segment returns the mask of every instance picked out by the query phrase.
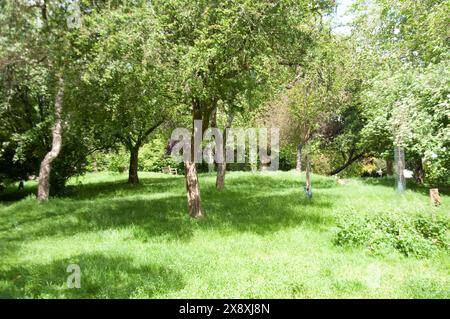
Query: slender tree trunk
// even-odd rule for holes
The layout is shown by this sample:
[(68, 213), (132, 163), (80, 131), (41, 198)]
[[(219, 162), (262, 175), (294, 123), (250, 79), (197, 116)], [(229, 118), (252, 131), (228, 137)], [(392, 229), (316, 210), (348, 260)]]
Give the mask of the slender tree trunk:
[(189, 215), (193, 218), (199, 219), (203, 217), (201, 205), (201, 198), (200, 193), (199, 182), (195, 162), (184, 162), (185, 168), (186, 181), (187, 197), (188, 203)]
[(425, 173), (423, 167), (422, 161), (421, 159), (417, 159), (414, 171), (414, 175), (417, 182), (421, 184), (424, 184), (425, 178)]
[(217, 126), (217, 108), (215, 108), (211, 113), (211, 119), (210, 124), (211, 128), (216, 128)]
[(139, 147), (137, 146), (130, 150), (130, 153), (129, 173), (128, 183), (133, 184), (137, 184), (139, 183), (138, 172), (138, 161)]
[(226, 144), (227, 140), (226, 135), (226, 130), (224, 130), (223, 141), (223, 162), (217, 164), (217, 168), (216, 185), (216, 189), (220, 191), (224, 189), (225, 180), (226, 166)]
[(223, 163), (218, 163), (217, 168), (216, 185), (216, 189), (219, 190), (223, 190), (225, 185), (226, 162), (226, 152), (227, 148), (226, 146), (227, 142), (226, 129), (231, 127), (234, 118), (234, 114), (230, 113), (228, 117), (226, 126), (224, 130), (223, 139)]
[(393, 161), (389, 159), (387, 160), (386, 161), (386, 173), (388, 176), (392, 176), (394, 174), (393, 169)]
[(94, 172), (98, 172), (98, 162), (97, 164), (96, 158), (95, 156), (91, 157), (93, 158), (93, 170)]
[(49, 197), (50, 187), (50, 174), (53, 162), (59, 154), (62, 146), (62, 121), (61, 117), (62, 109), (62, 103), (64, 95), (64, 81), (62, 77), (59, 78), (58, 91), (55, 100), (55, 124), (52, 130), (52, 148), (46, 155), (41, 163), (40, 168), (39, 174), (38, 195), (37, 197), (39, 202), (47, 201)]
[(306, 177), (306, 183), (305, 187), (307, 192), (310, 192), (311, 188), (311, 176), (310, 178), (311, 170), (310, 157), (308, 154), (306, 157), (306, 171), (305, 169), (306, 174), (305, 179)]
[(202, 211), (199, 181), (197, 173), (196, 164), (194, 160), (194, 154), (195, 150), (194, 143), (195, 128), (194, 121), (197, 120), (202, 120), (202, 127), (203, 133), (207, 128), (209, 119), (209, 115), (207, 116), (203, 116), (199, 101), (195, 100), (193, 103), (192, 116), (193, 114), (193, 134), (191, 140), (191, 157), (190, 161), (184, 161), (185, 171), (186, 184), (188, 207), (190, 217), (197, 219), (200, 219), (204, 217), (204, 215)]
[(213, 151), (212, 146), (211, 147), (207, 147), (208, 157), (208, 172), (211, 173), (215, 171), (215, 166), (214, 155)]
[[(217, 108), (216, 108), (212, 111), (211, 116), (210, 127), (213, 128), (217, 128)], [(213, 163), (208, 164), (208, 169), (210, 173), (217, 169), (217, 164), (214, 159), (214, 152), (211, 151), (213, 150), (210, 150)]]
[(216, 185), (216, 189), (218, 190), (222, 190), (224, 189), (225, 177), (226, 168), (226, 164), (225, 162), (223, 163), (219, 163), (217, 166), (217, 170)]
[(300, 172), (301, 172), (302, 160), (302, 144), (299, 143), (297, 147), (297, 151), (296, 164), (296, 170)]
[(403, 148), (399, 145), (402, 145), (399, 143), (395, 148), (396, 170), (396, 182), (397, 186), (396, 187), (398, 192), (404, 192), (406, 188), (406, 179), (404, 174), (405, 166), (405, 161)]

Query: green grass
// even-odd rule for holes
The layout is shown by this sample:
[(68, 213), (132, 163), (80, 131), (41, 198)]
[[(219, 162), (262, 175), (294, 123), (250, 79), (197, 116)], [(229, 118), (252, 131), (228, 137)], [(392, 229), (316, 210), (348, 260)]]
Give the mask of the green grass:
[[(141, 185), (135, 186), (125, 184), (126, 176), (103, 173), (91, 174), (71, 181), (66, 196), (38, 205), (31, 194), (36, 188), (28, 181), (24, 193), (8, 191), (3, 195), (0, 207), (0, 297), (9, 298), (304, 298), (450, 298), (450, 255), (444, 252), (422, 259), (407, 257), (395, 252), (375, 256), (363, 248), (344, 248), (333, 245), (337, 217), (346, 214), (376, 214), (385, 211), (449, 215), (450, 209), (450, 196), (443, 196), (443, 205), (437, 209), (431, 206), (426, 190), (417, 188), (400, 195), (393, 190), (392, 181), (383, 179), (351, 180), (345, 185), (337, 185), (332, 178), (313, 176), (313, 198), (310, 202), (303, 195), (303, 176), (294, 172), (257, 174), (236, 172), (227, 174), (226, 191), (215, 192), (215, 176), (206, 174), (200, 177), (202, 202), (206, 217), (202, 222), (188, 219), (184, 180), (182, 176), (177, 177), (153, 173), (140, 173)], [(67, 265), (77, 263), (81, 269), (81, 289), (67, 289)], [(379, 287), (371, 285), (374, 269), (381, 275)]]

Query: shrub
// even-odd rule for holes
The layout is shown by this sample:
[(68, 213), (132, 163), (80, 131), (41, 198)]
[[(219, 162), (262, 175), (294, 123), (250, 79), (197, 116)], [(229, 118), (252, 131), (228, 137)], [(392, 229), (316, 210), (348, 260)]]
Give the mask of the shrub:
[(121, 173), (125, 172), (127, 169), (129, 165), (129, 156), (124, 150), (118, 151), (120, 152), (109, 154), (107, 155), (108, 159), (108, 171), (112, 172)]
[(394, 249), (407, 256), (425, 257), (433, 254), (439, 249), (448, 249), (448, 239), (447, 232), (449, 228), (449, 221), (441, 217), (428, 217), (415, 215), (395, 214), (384, 214), (375, 216), (362, 216), (349, 215), (338, 220), (338, 230), (334, 238), (334, 244), (341, 246), (361, 246), (365, 247), (371, 251), (377, 253), (383, 252), (387, 249)]
[(164, 165), (164, 155), (166, 144), (165, 139), (159, 137), (155, 137), (148, 143), (142, 146), (139, 152), (139, 171), (154, 171), (161, 172), (161, 167), (165, 166), (169, 166), (175, 167), (169, 163), (166, 165)]
[(279, 170), (284, 171), (288, 171), (295, 168), (296, 166), (296, 155), (292, 150), (292, 149), (286, 147), (282, 147), (281, 149), (280, 147), (279, 158)]
[(169, 156), (170, 157), (165, 157), (156, 159), (146, 170), (153, 172), (161, 172), (163, 167), (165, 167), (169, 166), (172, 168), (176, 168), (178, 174), (182, 174), (184, 170), (184, 166), (183, 162), (178, 163), (176, 162)]

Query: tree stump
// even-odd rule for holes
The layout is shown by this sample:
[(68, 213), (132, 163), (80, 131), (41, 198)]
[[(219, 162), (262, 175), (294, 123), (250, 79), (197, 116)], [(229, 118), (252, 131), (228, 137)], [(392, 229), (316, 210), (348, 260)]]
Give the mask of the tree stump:
[(432, 204), (434, 204), (436, 206), (440, 206), (442, 202), (441, 203), (441, 198), (439, 194), (439, 189), (437, 188), (432, 188), (434, 189), (430, 189), (430, 197)]

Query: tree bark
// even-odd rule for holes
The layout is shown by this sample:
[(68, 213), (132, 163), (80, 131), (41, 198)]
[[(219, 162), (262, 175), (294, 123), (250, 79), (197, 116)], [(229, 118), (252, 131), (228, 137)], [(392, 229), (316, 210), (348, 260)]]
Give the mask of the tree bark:
[(423, 168), (422, 160), (421, 159), (417, 159), (415, 165), (416, 163), (414, 170), (414, 176), (417, 182), (421, 184), (424, 184), (425, 178), (425, 172)]
[(215, 108), (211, 113), (211, 119), (210, 124), (211, 128), (216, 128), (217, 126), (217, 108)]
[[(217, 128), (217, 107), (212, 111), (211, 116), (210, 127), (213, 128)], [(213, 150), (210, 150), (212, 158), (213, 158), (213, 163), (208, 164), (208, 169), (210, 173), (217, 169), (217, 164), (215, 160), (214, 159), (214, 152), (211, 151)]]
[(185, 167), (186, 183), (187, 194), (188, 208), (190, 217), (197, 219), (201, 219), (203, 216), (201, 205), (201, 200), (199, 184), (197, 172), (196, 167), (196, 163), (188, 161), (184, 163)]
[(302, 160), (302, 144), (299, 143), (297, 147), (297, 151), (296, 164), (296, 170), (300, 172), (301, 172)]
[(394, 174), (393, 167), (393, 161), (389, 159), (387, 160), (386, 161), (386, 173), (388, 176), (392, 176)]
[(226, 166), (226, 162), (222, 163), (218, 163), (217, 168), (216, 185), (216, 189), (219, 190), (223, 190), (224, 188), (225, 178)]
[(139, 183), (138, 172), (138, 162), (139, 147), (134, 148), (130, 150), (130, 155), (129, 172), (128, 183), (133, 184), (137, 184)]
[(227, 146), (226, 148), (227, 138), (226, 129), (231, 127), (234, 118), (234, 114), (230, 113), (228, 117), (226, 126), (224, 130), (223, 139), (223, 163), (218, 163), (217, 168), (216, 185), (216, 189), (220, 191), (224, 189), (225, 181), (226, 165), (227, 167), (226, 160), (226, 154)]
[(58, 91), (56, 95), (55, 102), (55, 124), (52, 130), (52, 148), (46, 155), (41, 163), (40, 168), (39, 174), (38, 195), (37, 197), (39, 202), (47, 201), (49, 197), (50, 187), (50, 174), (53, 162), (59, 154), (62, 146), (62, 121), (61, 117), (62, 109), (62, 103), (64, 95), (64, 80), (60, 76), (58, 86)]
[(197, 219), (200, 219), (204, 217), (202, 210), (201, 203), (200, 189), (196, 166), (194, 159), (194, 154), (195, 150), (194, 143), (194, 135), (195, 131), (194, 120), (202, 120), (202, 131), (204, 132), (207, 128), (209, 124), (209, 114), (203, 115), (201, 106), (199, 100), (194, 100), (192, 106), (192, 111), (193, 127), (191, 141), (191, 156), (190, 161), (184, 161), (185, 171), (186, 185), (187, 195), (188, 209), (190, 217)]
[(308, 154), (306, 157), (306, 174), (305, 179), (306, 177), (306, 183), (305, 187), (307, 192), (310, 192), (311, 186), (311, 180), (310, 176), (311, 170), (310, 158)]
[(160, 119), (157, 123), (143, 131), (140, 132), (135, 142), (133, 140), (130, 136), (122, 138), (122, 143), (127, 147), (130, 152), (129, 173), (128, 183), (133, 184), (139, 184), (138, 171), (138, 159), (139, 151), (144, 142), (147, 137), (161, 125), (164, 121), (164, 119)]
[(396, 178), (396, 182), (397, 186), (396, 187), (398, 192), (404, 192), (406, 188), (406, 179), (404, 173), (405, 168), (404, 153), (403, 149), (399, 143), (395, 148), (396, 167), (396, 171), (397, 175)]
[(96, 157), (95, 156), (91, 157), (93, 158), (93, 170), (94, 172), (98, 172), (98, 165), (96, 159)]

